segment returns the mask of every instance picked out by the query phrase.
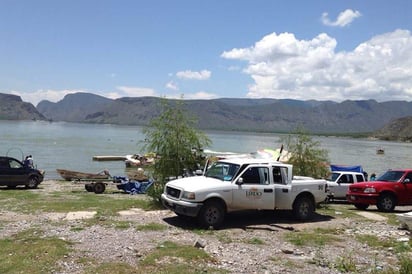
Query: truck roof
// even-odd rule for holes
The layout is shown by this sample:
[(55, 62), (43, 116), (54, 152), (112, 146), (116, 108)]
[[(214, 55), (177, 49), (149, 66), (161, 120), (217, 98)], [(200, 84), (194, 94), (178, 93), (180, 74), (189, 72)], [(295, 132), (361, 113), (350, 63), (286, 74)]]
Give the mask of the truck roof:
[(364, 174), (360, 172), (346, 171), (332, 171), (332, 173), (347, 174), (361, 175), (365, 175)]
[(273, 164), (285, 166), (292, 166), (289, 164), (285, 164), (281, 162), (273, 160), (274, 159), (255, 158), (245, 158), (239, 157), (241, 158), (230, 158), (219, 160), (219, 162), (223, 162), (241, 165), (248, 164)]

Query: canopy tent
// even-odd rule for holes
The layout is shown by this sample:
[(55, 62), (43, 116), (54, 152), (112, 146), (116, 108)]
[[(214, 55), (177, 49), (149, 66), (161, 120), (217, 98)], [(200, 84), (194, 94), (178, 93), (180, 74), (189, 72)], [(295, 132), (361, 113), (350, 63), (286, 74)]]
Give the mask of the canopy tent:
[(340, 165), (330, 165), (331, 171), (341, 171), (358, 172), (363, 173), (363, 169), (361, 165), (350, 166)]

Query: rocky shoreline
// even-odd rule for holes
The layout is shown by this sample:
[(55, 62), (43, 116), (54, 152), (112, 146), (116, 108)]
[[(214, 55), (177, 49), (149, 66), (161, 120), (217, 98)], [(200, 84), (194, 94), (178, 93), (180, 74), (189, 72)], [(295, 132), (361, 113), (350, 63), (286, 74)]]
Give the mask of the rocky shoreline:
[[(382, 241), (398, 242), (408, 247), (410, 240), (410, 232), (401, 228), (400, 224), (391, 224), (386, 216), (372, 209), (367, 211), (355, 211), (354, 217), (346, 217), (340, 210), (351, 205), (332, 204), (327, 206), (327, 215), (323, 209), (313, 222), (299, 223), (293, 220), (288, 212), (246, 212), (230, 214), (224, 227), (219, 230), (200, 233), (192, 221), (179, 218), (173, 213), (167, 210), (146, 211), (136, 208), (118, 212), (117, 216), (108, 222), (127, 222), (131, 224), (130, 228), (120, 229), (97, 224), (89, 225), (85, 224), (85, 218), (95, 218), (92, 211), (58, 213), (52, 212), (29, 215), (17, 211), (8, 211), (0, 210), (0, 239), (8, 238), (17, 233), (35, 227), (40, 227), (46, 236), (53, 236), (73, 243), (73, 252), (63, 260), (55, 263), (60, 267), (59, 273), (83, 273), (87, 264), (79, 264), (79, 258), (98, 258), (98, 263), (111, 262), (123, 262), (138, 268), (139, 262), (157, 246), (166, 241), (195, 246), (202, 249), (214, 259), (208, 266), (231, 273), (343, 273), (351, 272), (374, 273), (390, 269), (399, 269), (399, 257), (397, 251), (392, 247), (371, 246), (359, 240), (358, 235), (373, 235)], [(324, 233), (337, 239), (325, 245), (310, 244), (296, 245), (287, 238), (310, 232), (316, 237)], [(36, 191), (44, 194), (64, 188), (80, 189), (84, 186), (72, 184), (60, 184), (53, 181), (44, 181)], [(164, 225), (166, 229), (138, 231), (135, 226), (155, 223)], [(346, 263), (354, 266), (357, 271), (344, 271), (343, 267)], [(132, 195), (130, 199), (145, 199), (145, 195)], [(400, 211), (406, 211), (410, 208), (401, 208)], [(409, 258), (412, 253), (407, 251)], [(72, 228), (82, 227), (78, 230)]]

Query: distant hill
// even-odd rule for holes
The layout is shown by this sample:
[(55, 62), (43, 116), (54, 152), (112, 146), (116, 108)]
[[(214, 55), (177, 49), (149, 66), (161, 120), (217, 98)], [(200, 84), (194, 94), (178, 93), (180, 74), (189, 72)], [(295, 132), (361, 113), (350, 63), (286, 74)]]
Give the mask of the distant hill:
[(0, 93), (0, 120), (46, 120), (45, 116), (40, 113), (31, 103), (23, 102), (20, 96), (13, 95), (9, 94)]
[(389, 140), (394, 141), (392, 140), (403, 141), (412, 142), (412, 116), (408, 116), (393, 120), (386, 125), (382, 128), (374, 133), (374, 136), (380, 139), (385, 140)]
[(91, 113), (95, 113), (103, 110), (111, 104), (113, 100), (97, 95), (89, 93), (77, 93), (75, 94), (69, 94), (65, 96), (62, 100), (57, 103), (53, 103), (49, 101), (45, 100), (41, 101), (37, 106), (37, 109), (45, 116), (54, 121), (81, 122), (85, 122), (85, 117)]
[[(340, 103), (329, 101), (318, 101), (314, 100), (306, 101), (295, 100), (222, 98), (209, 100), (185, 100), (185, 105), (188, 111), (198, 119), (198, 128), (206, 130), (232, 130), (274, 132), (290, 132), (301, 126), (310, 132), (315, 133), (344, 134), (376, 131), (394, 119), (407, 116), (412, 116), (412, 103), (404, 101), (395, 101), (378, 103), (374, 100), (345, 101)], [(160, 98), (156, 97), (127, 97), (114, 100), (88, 93), (78, 93), (68, 95), (58, 102), (54, 103), (47, 101), (43, 101), (38, 104), (37, 108), (44, 116), (55, 121), (63, 121), (93, 123), (104, 123), (128, 125), (147, 125), (152, 118), (157, 116), (159, 112)]]

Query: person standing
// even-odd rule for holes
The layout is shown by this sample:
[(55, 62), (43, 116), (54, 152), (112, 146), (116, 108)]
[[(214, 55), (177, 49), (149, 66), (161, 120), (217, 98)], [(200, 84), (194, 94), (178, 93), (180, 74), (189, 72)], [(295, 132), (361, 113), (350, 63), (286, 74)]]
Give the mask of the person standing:
[(28, 157), (27, 155), (24, 161), (24, 165), (25, 167), (34, 168), (33, 160), (32, 155), (28, 155)]

